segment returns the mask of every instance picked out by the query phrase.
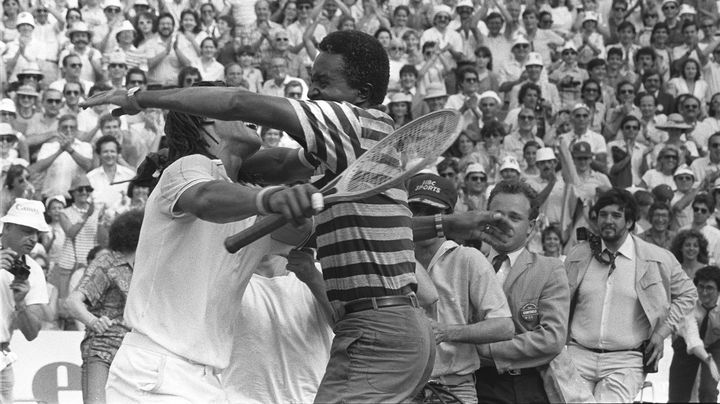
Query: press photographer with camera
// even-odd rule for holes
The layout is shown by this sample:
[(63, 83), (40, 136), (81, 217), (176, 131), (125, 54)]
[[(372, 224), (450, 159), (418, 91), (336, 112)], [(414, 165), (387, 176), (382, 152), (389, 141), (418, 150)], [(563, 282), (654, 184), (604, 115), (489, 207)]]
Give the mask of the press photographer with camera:
[(13, 402), (13, 394), (14, 376), (12, 364), (16, 357), (9, 348), (13, 330), (20, 329), (26, 339), (30, 341), (36, 338), (40, 329), (43, 316), (43, 306), (48, 303), (47, 288), (41, 266), (28, 255), (39, 240), (38, 232), (50, 231), (43, 215), (45, 209), (42, 202), (18, 198), (5, 216), (0, 219), (3, 225), (0, 240), (0, 360), (0, 402), (7, 403)]

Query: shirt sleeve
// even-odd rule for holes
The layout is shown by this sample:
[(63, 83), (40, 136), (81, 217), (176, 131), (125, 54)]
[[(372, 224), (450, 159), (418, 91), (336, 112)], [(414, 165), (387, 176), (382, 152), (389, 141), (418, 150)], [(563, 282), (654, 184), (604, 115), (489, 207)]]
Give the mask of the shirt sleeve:
[(29, 290), (24, 299), (25, 305), (44, 304), (48, 304), (49, 301), (47, 291), (47, 286), (42, 268), (33, 260), (28, 258), (26, 262), (30, 267), (30, 274), (28, 278)]
[(160, 210), (163, 213), (177, 218), (185, 216), (184, 212), (175, 211), (176, 204), (180, 197), (186, 190), (195, 185), (204, 182), (212, 181), (216, 179), (213, 175), (213, 162), (208, 157), (200, 155), (191, 155), (180, 159), (171, 164), (163, 173), (157, 187), (160, 192), (158, 199)]
[(93, 261), (85, 270), (85, 272), (76, 290), (84, 295), (87, 302), (92, 306), (97, 303), (109, 287), (111, 283), (103, 267), (107, 261), (104, 256)]

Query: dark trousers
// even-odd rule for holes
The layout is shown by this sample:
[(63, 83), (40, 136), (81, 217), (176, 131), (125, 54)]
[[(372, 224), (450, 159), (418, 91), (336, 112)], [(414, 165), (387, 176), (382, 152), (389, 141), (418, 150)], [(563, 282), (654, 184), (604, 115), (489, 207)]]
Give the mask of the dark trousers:
[[(669, 402), (689, 402), (698, 368), (701, 367), (698, 397), (700, 402), (717, 402), (718, 392), (717, 387), (717, 383), (713, 381), (708, 368), (700, 359), (693, 355), (687, 354), (687, 349), (685, 341), (682, 337), (677, 337), (672, 345), (674, 353), (670, 367), (669, 382)], [(706, 349), (715, 357), (720, 354), (720, 344), (714, 344)]]
[(496, 368), (480, 368), (476, 373), (476, 385), (478, 400), (479, 403), (500, 403), (504, 404), (523, 403), (549, 403), (544, 387), (542, 377), (538, 371), (533, 371), (515, 376), (507, 374), (498, 375)]

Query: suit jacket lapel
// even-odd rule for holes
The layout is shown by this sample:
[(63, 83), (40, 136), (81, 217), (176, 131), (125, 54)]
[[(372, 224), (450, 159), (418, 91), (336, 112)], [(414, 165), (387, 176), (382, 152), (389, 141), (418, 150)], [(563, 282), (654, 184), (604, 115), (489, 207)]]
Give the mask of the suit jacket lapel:
[(509, 273), (504, 283), (503, 288), (507, 296), (509, 296), (509, 293), (513, 284), (522, 273), (530, 266), (532, 259), (530, 252), (526, 249), (524, 249), (518, 257), (515, 263), (511, 268)]

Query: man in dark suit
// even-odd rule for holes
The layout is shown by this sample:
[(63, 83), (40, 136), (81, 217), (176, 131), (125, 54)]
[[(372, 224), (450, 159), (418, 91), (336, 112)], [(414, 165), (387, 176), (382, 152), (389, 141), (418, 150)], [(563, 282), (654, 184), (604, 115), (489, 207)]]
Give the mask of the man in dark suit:
[(495, 186), (489, 198), (488, 210), (508, 218), (512, 224), (514, 235), (505, 242), (494, 242), (489, 256), (507, 298), (515, 327), (515, 336), (511, 340), (482, 345), (478, 348), (481, 358), (481, 367), (476, 374), (478, 401), (484, 403), (516, 403), (531, 402), (536, 403), (549, 402), (545, 389), (541, 372), (562, 350), (565, 344), (570, 297), (566, 274), (560, 260), (530, 252), (525, 246), (534, 228), (539, 208), (533, 203), (537, 196), (530, 186), (521, 181), (502, 181)]
[[(675, 112), (675, 97), (667, 93), (662, 90), (662, 75), (656, 70), (647, 70), (641, 75), (641, 80), (645, 93), (649, 93), (655, 97), (657, 107), (656, 114), (663, 114), (667, 115), (671, 113)], [(639, 92), (635, 99), (635, 105), (639, 105), (641, 91)]]

